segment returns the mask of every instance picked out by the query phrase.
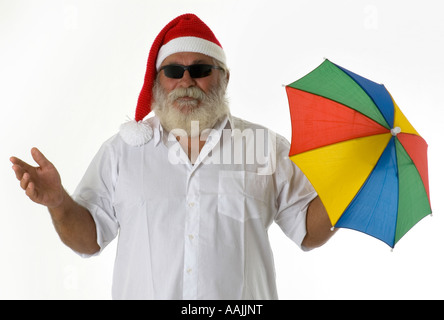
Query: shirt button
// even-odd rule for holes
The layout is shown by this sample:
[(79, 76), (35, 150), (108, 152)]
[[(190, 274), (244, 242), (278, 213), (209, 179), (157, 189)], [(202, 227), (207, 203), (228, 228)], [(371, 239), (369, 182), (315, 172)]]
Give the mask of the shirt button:
[(192, 234), (188, 235), (189, 239), (189, 240), (193, 240), (194, 238), (194, 237)]
[(195, 203), (194, 202), (190, 202), (188, 205), (190, 206), (188, 207), (192, 207), (190, 208), (194, 207)]
[(185, 271), (189, 274), (193, 271), (191, 270), (193, 269), (189, 268)]

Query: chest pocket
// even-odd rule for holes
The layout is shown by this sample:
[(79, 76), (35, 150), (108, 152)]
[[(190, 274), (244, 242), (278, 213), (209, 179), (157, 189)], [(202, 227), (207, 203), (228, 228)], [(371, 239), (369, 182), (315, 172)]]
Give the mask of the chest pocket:
[(269, 221), (272, 216), (274, 204), (273, 197), (273, 188), (271, 182), (271, 176), (263, 175), (259, 175), (254, 172), (240, 171), (219, 171), (218, 194), (218, 213), (232, 218), (242, 222), (251, 219), (255, 219), (262, 218)]

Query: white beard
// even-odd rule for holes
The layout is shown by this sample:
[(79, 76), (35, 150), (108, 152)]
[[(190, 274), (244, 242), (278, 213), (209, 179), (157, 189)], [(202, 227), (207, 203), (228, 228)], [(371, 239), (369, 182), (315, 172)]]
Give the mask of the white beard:
[[(228, 102), (225, 95), (226, 83), (221, 83), (207, 94), (197, 87), (183, 88), (179, 88), (174, 90), (167, 95), (156, 80), (153, 90), (153, 95), (154, 101), (152, 106), (154, 111), (165, 130), (177, 132), (185, 131), (188, 137), (192, 137), (197, 135), (208, 129), (212, 129), (219, 120), (229, 114)], [(191, 122), (197, 121), (200, 129), (196, 130), (195, 123), (192, 131)], [(194, 99), (181, 101), (180, 97), (190, 97)]]

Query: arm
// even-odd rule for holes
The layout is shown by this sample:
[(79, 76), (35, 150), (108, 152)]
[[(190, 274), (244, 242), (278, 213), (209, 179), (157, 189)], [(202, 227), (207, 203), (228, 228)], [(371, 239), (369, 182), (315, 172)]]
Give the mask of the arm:
[(62, 241), (65, 244), (72, 249), (80, 253), (91, 254), (98, 252), (101, 249), (97, 243), (96, 225), (89, 211), (75, 202), (64, 189), (63, 191), (63, 200), (60, 206), (54, 207), (52, 208), (48, 207), (54, 226)]
[(19, 159), (15, 157), (11, 157), (12, 167), (21, 186), (31, 200), (42, 205), (47, 206), (56, 230), (63, 242), (68, 246), (74, 250), (81, 253), (92, 254), (100, 250), (96, 240), (96, 227), (91, 215), (88, 210), (75, 202), (64, 189), (61, 183), (60, 175), (54, 166), (37, 148), (32, 148), (31, 153), (33, 158), (40, 167), (33, 167)]
[(333, 235), (337, 230), (332, 231), (331, 228), (332, 226), (326, 210), (324, 206), (319, 197), (316, 197), (309, 205), (307, 213), (306, 221), (306, 225), (307, 233), (302, 243), (304, 247), (311, 249), (319, 247), (326, 243)]

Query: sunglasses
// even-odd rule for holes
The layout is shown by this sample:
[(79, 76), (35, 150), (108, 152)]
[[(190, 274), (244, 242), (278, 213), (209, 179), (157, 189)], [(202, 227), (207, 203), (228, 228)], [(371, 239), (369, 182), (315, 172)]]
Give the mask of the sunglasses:
[(218, 66), (211, 65), (205, 64), (195, 64), (187, 66), (176, 64), (170, 64), (172, 65), (167, 65), (160, 68), (159, 72), (163, 70), (166, 77), (174, 79), (181, 79), (183, 76), (185, 71), (188, 70), (192, 79), (208, 77), (210, 75), (213, 69), (224, 70), (224, 69)]

